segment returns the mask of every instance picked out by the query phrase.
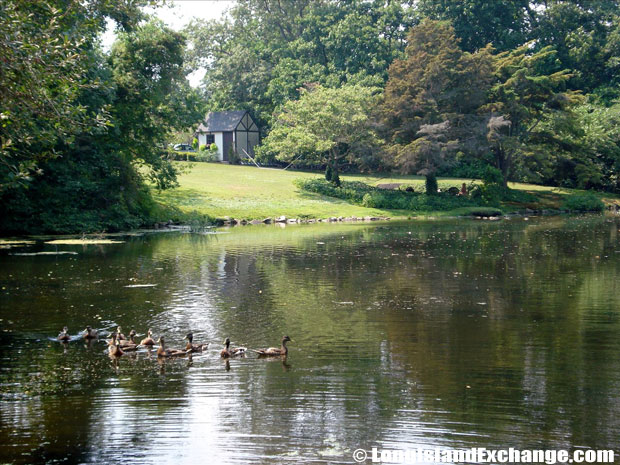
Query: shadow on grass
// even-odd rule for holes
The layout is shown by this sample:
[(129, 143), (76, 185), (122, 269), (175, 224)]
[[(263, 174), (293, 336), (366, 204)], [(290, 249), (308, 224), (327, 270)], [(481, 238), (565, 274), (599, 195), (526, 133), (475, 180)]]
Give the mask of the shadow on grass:
[(157, 192), (156, 191), (155, 196), (160, 201), (177, 206), (188, 206), (195, 207), (203, 205), (212, 200), (212, 198), (208, 196), (203, 192), (196, 189), (176, 189)]

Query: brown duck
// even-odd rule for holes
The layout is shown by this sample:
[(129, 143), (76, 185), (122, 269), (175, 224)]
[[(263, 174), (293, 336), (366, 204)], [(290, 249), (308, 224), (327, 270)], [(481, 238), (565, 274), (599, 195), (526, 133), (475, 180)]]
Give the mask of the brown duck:
[(124, 334), (122, 334), (122, 329), (119, 325), (117, 328), (117, 340), (121, 341), (126, 340), (126, 338)]
[(109, 355), (113, 357), (120, 357), (125, 354), (124, 353), (120, 346), (120, 342), (116, 338), (114, 334), (113, 336), (114, 344), (110, 344), (109, 347)]
[(186, 345), (186, 351), (195, 352), (201, 352), (207, 348), (209, 344), (208, 343), (200, 344), (193, 344), (193, 335), (190, 331), (184, 338), (188, 341)]
[(136, 335), (136, 331), (132, 329), (129, 334), (129, 339), (125, 340), (118, 341), (121, 348), (125, 351), (134, 351), (138, 350), (138, 344), (136, 343), (134, 339)]
[(244, 355), (247, 350), (248, 349), (244, 347), (230, 348), (230, 339), (227, 337), (224, 342), (225, 347), (221, 352), (220, 354), (222, 358), (228, 358), (237, 356)]
[(158, 341), (160, 345), (157, 351), (157, 357), (172, 357), (183, 356), (189, 353), (185, 350), (177, 349), (166, 349), (165, 344), (164, 336), (160, 336)]
[(261, 349), (252, 349), (252, 351), (257, 353), (261, 356), (286, 356), (288, 352), (286, 345), (287, 342), (292, 342), (289, 336), (285, 336), (282, 338), (281, 347), (279, 348), (273, 347)]
[(154, 346), (156, 343), (152, 337), (152, 332), (150, 328), (149, 328), (147, 333), (147, 337), (143, 339), (140, 343), (140, 345), (149, 346)]

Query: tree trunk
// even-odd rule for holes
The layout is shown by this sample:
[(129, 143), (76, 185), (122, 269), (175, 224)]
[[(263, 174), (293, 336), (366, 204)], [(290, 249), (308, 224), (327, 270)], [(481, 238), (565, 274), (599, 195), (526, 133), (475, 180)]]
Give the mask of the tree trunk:
[(509, 154), (501, 147), (496, 147), (495, 150), (498, 168), (501, 172), (503, 177), (503, 187), (507, 188), (509, 173), (510, 175), (511, 162), (511, 158)]
[(339, 161), (336, 153), (333, 149), (330, 153), (331, 161), (330, 159), (331, 167), (331, 182), (333, 182), (339, 188), (341, 184), (339, 176)]

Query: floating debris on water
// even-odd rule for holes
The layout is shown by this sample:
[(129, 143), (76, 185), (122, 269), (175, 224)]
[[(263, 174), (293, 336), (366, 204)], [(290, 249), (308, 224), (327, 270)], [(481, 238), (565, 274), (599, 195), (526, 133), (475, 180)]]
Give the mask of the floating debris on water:
[(46, 251), (42, 252), (34, 252), (28, 253), (24, 252), (20, 253), (13, 253), (9, 255), (20, 256), (26, 256), (47, 255), (78, 255), (78, 253), (73, 251)]
[(126, 242), (124, 241), (115, 240), (109, 239), (57, 239), (59, 240), (46, 241), (45, 244), (62, 245), (89, 245), (112, 244), (120, 244)]

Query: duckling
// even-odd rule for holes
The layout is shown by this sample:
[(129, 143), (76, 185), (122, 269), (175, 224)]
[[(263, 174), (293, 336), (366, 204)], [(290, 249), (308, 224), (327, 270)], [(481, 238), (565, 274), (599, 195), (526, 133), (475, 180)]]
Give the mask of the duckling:
[(57, 337), (57, 341), (58, 340), (62, 342), (66, 342), (70, 341), (70, 337), (68, 333), (68, 329), (65, 325), (62, 330)]
[(120, 341), (119, 341), (115, 338), (114, 337), (115, 342), (114, 344), (109, 346), (109, 355), (115, 357), (119, 357), (123, 355), (124, 355), (124, 351), (121, 349), (120, 345)]
[(209, 344), (207, 343), (202, 344), (198, 345), (199, 344), (193, 344), (193, 335), (190, 331), (184, 338), (188, 341), (185, 348), (186, 351), (195, 352), (201, 352), (208, 347)]
[(123, 334), (122, 333), (122, 329), (119, 325), (117, 328), (117, 340), (122, 341), (126, 339), (125, 335)]
[(158, 341), (160, 345), (157, 351), (157, 357), (170, 357), (183, 356), (189, 353), (185, 350), (175, 349), (165, 349), (165, 343), (164, 336), (160, 336)]
[(91, 326), (87, 326), (83, 335), (83, 338), (88, 340), (95, 339), (98, 337), (97, 330), (91, 328)]
[(140, 343), (140, 345), (149, 346), (153, 346), (156, 344), (152, 337), (152, 332), (150, 328), (149, 328), (147, 333), (147, 337), (143, 339)]
[(252, 349), (252, 351), (257, 353), (261, 356), (286, 356), (288, 352), (286, 345), (287, 342), (294, 342), (286, 335), (282, 338), (281, 347), (279, 348), (272, 347), (263, 349)]
[(226, 347), (222, 350), (220, 354), (222, 358), (227, 358), (231, 357), (244, 355), (247, 350), (247, 348), (243, 347), (239, 347), (231, 349), (229, 348), (230, 344), (230, 339), (227, 337), (224, 342), (225, 346)]

